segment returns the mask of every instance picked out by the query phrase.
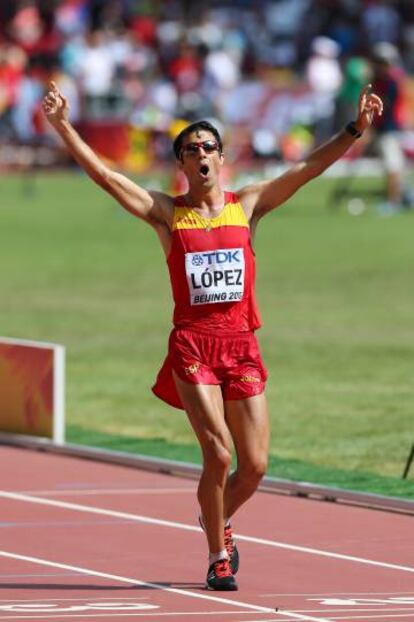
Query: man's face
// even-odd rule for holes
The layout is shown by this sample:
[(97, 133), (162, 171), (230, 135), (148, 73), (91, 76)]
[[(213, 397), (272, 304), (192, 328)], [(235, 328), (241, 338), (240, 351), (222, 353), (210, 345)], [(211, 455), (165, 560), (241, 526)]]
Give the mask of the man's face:
[(219, 150), (219, 146), (214, 136), (211, 132), (204, 130), (199, 130), (188, 135), (184, 138), (180, 155), (179, 166), (188, 178), (190, 185), (200, 185), (206, 188), (213, 187), (217, 182), (219, 173), (223, 163), (223, 157)]

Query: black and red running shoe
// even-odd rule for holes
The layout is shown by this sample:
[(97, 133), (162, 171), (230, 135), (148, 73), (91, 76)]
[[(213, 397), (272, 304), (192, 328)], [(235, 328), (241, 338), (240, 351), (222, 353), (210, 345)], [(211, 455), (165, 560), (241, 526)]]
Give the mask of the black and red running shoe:
[[(232, 572), (235, 576), (239, 568), (239, 555), (238, 550), (234, 541), (231, 525), (230, 522), (224, 529), (224, 541), (226, 550), (229, 557)], [(199, 515), (198, 519), (201, 527), (205, 532), (204, 526), (201, 515)]]
[(229, 560), (227, 559), (222, 559), (211, 564), (208, 570), (206, 581), (206, 586), (208, 590), (225, 591), (237, 591), (238, 587), (232, 572)]
[(224, 529), (224, 539), (225, 547), (229, 557), (232, 572), (235, 576), (239, 568), (239, 555), (238, 550), (234, 541), (231, 525), (230, 522)]

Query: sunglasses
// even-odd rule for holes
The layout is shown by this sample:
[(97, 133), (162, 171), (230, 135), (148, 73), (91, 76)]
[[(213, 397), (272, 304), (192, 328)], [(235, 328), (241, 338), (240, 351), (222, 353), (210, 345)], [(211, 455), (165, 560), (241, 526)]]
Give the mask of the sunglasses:
[(212, 153), (215, 151), (219, 151), (219, 145), (217, 141), (211, 140), (207, 140), (203, 141), (191, 142), (183, 146), (181, 150), (181, 153), (193, 154), (197, 153), (201, 147), (206, 153)]

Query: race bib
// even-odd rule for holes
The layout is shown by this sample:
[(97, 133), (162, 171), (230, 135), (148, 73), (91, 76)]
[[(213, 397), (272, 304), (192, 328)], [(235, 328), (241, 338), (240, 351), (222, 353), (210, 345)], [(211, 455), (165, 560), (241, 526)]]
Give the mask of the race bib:
[(186, 275), (190, 293), (190, 305), (232, 302), (242, 301), (244, 290), (245, 268), (244, 253), (243, 248), (234, 248), (230, 249), (219, 249), (212, 251), (185, 254), (185, 261)]

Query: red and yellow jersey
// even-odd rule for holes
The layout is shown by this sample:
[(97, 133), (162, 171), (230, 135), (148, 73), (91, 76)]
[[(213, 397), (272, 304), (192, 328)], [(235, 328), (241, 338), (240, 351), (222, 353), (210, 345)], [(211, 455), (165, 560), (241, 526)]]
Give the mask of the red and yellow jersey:
[(173, 320), (175, 327), (190, 327), (197, 330), (225, 334), (255, 330), (260, 326), (260, 319), (254, 293), (255, 279), (255, 258), (251, 243), (249, 224), (238, 198), (234, 193), (226, 192), (224, 208), (218, 216), (210, 219), (203, 218), (192, 208), (185, 205), (183, 196), (176, 197), (172, 231), (172, 247), (167, 261), (169, 269), (175, 307)]

